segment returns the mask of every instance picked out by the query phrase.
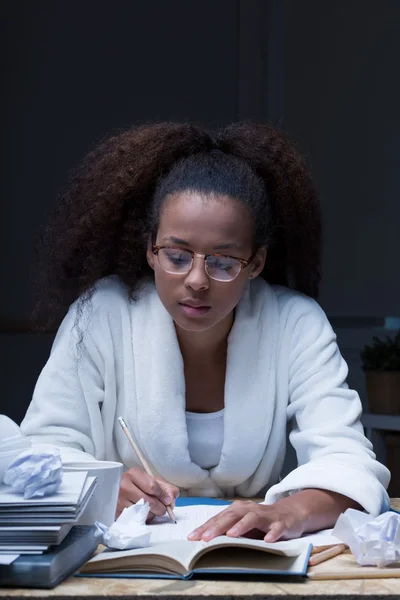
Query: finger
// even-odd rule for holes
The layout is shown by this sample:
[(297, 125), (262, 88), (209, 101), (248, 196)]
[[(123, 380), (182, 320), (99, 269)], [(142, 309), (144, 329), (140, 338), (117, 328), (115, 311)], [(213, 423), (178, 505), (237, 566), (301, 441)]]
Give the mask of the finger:
[(128, 470), (125, 474), (137, 487), (149, 496), (152, 496), (158, 499), (165, 504), (165, 500), (170, 498), (165, 498), (164, 489), (156, 479), (141, 469), (133, 468)]
[(148, 496), (148, 495), (141, 492), (141, 496), (140, 497), (144, 499), (144, 501), (149, 503), (149, 512), (153, 513), (156, 516), (161, 516), (165, 515), (166, 511), (166, 507), (164, 503), (157, 499), (152, 496)]
[(201, 540), (208, 541), (219, 535), (224, 534), (229, 529), (234, 526), (235, 523), (242, 518), (243, 514), (233, 510), (230, 508), (223, 511), (217, 515), (189, 534), (188, 539), (193, 541), (196, 540)]
[(157, 480), (161, 486), (167, 493), (173, 497), (173, 503), (179, 497), (180, 493), (180, 489), (163, 478), (159, 476), (157, 476)]
[(114, 520), (118, 519), (122, 512), (123, 508), (120, 504), (119, 502), (118, 502), (115, 514), (115, 516)]
[(120, 492), (118, 499), (116, 513), (116, 518), (117, 518), (121, 515), (123, 511), (131, 506), (137, 502), (131, 500), (127, 498), (125, 494)]
[(248, 512), (229, 529), (226, 531), (226, 535), (230, 537), (237, 537), (242, 536), (251, 531), (256, 529), (258, 530), (266, 527), (265, 516), (264, 518), (260, 515), (254, 512)]
[(162, 499), (165, 504), (170, 506), (174, 508), (176, 500), (179, 496), (180, 492), (179, 488), (167, 482), (158, 480), (159, 484), (163, 491)]
[(147, 517), (146, 520), (146, 524), (148, 524), (152, 522), (153, 520), (157, 515), (153, 514), (155, 513), (149, 512)]
[(130, 480), (126, 478), (121, 481), (119, 500), (119, 508), (122, 510), (137, 502), (142, 498), (149, 503), (150, 509), (151, 512), (158, 516), (163, 516), (166, 511), (165, 505), (159, 500), (153, 496), (147, 494)]
[(245, 515), (249, 512), (253, 512), (258, 505), (249, 500), (239, 500), (234, 502), (227, 508), (209, 520), (204, 524), (189, 534), (188, 539), (193, 540), (203, 539), (207, 541), (218, 535), (224, 533)]
[(264, 537), (264, 541), (270, 543), (275, 542), (282, 538), (283, 534), (284, 534), (286, 529), (284, 523), (280, 521), (271, 524), (270, 528), (268, 532)]
[(118, 498), (118, 499), (115, 517), (116, 520), (121, 514), (125, 508), (129, 508), (135, 502), (133, 502), (127, 498), (123, 493), (121, 496), (121, 491)]
[(223, 514), (230, 510), (230, 506), (229, 508), (224, 510), (216, 516), (209, 519), (202, 525), (194, 530), (188, 535), (188, 539), (193, 540), (197, 540), (201, 539), (201, 537), (205, 532), (207, 530), (213, 527), (214, 525)]

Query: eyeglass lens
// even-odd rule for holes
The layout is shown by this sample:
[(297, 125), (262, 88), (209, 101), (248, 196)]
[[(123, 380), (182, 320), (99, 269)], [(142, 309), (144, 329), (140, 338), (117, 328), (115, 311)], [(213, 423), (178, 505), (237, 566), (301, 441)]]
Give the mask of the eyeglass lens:
[[(159, 250), (159, 259), (161, 267), (167, 272), (175, 274), (184, 274), (189, 272), (192, 266), (193, 259), (191, 253), (185, 249), (173, 248), (163, 248)], [(207, 255), (205, 267), (207, 274), (212, 278), (221, 281), (229, 281), (235, 278), (240, 271), (241, 267), (240, 261), (234, 258), (218, 255)]]

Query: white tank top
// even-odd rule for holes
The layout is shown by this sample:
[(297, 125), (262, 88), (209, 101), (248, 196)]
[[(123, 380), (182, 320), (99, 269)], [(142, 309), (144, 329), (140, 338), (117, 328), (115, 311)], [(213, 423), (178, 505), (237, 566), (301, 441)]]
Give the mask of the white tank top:
[(224, 433), (224, 409), (219, 411), (210, 413), (195, 413), (186, 411), (186, 418), (189, 446), (189, 451), (191, 459), (194, 463), (203, 468), (208, 469), (215, 466), (219, 463), (221, 455)]

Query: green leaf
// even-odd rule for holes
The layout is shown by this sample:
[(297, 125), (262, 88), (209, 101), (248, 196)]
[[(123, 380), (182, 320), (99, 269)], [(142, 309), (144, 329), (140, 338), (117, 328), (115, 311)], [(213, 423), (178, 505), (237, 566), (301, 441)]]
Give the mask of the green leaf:
[(384, 339), (381, 339), (374, 335), (372, 339), (372, 344), (364, 346), (360, 354), (362, 361), (362, 369), (367, 370), (392, 371), (400, 370), (400, 329), (394, 337), (386, 335)]

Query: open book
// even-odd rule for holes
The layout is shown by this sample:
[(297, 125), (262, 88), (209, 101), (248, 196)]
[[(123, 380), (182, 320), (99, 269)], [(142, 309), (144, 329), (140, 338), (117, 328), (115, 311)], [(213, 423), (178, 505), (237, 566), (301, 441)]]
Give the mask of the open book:
[(188, 578), (198, 573), (219, 574), (248, 574), (305, 576), (312, 545), (306, 540), (301, 539), (268, 544), (261, 540), (220, 536), (209, 542), (186, 540), (188, 533), (225, 507), (199, 505), (195, 506), (177, 507), (174, 512), (177, 518), (177, 524), (170, 523), (168, 518), (157, 519), (155, 523), (150, 525), (151, 539), (149, 547), (123, 551), (114, 551), (106, 550), (92, 558), (80, 571), (80, 575), (139, 577), (147, 576), (158, 577)]

